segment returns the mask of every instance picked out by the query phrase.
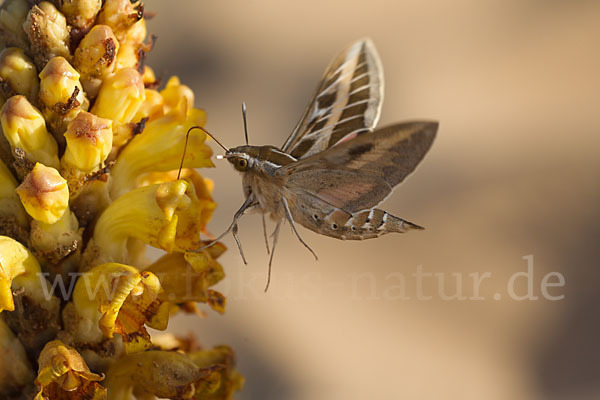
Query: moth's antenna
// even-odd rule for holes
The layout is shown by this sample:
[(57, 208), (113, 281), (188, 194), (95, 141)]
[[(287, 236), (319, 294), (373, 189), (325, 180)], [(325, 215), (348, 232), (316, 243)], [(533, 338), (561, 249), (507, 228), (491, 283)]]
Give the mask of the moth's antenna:
[(246, 145), (250, 144), (249, 143), (247, 127), (246, 109), (246, 105), (245, 102), (242, 102), (242, 109), (244, 128)]
[(188, 130), (186, 134), (185, 144), (184, 145), (184, 149), (180, 165), (177, 177), (177, 181), (178, 180), (180, 179), (181, 171), (183, 167), (184, 160), (190, 133), (193, 129), (199, 129), (203, 131), (210, 137), (221, 147), (226, 151), (230, 151), (223, 145), (210, 133), (204, 128), (200, 126), (193, 126), (188, 129)]

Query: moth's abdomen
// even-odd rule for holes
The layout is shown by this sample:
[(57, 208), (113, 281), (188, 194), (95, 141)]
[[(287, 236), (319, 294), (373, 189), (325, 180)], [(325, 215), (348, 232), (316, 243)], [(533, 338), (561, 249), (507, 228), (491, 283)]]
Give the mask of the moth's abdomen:
[(319, 227), (318, 232), (333, 237), (344, 240), (361, 240), (378, 237), (384, 234), (393, 232), (402, 233), (412, 230), (422, 230), (422, 227), (392, 215), (383, 210), (374, 208), (365, 210), (350, 214), (342, 210), (337, 209), (320, 218), (314, 218), (315, 222)]

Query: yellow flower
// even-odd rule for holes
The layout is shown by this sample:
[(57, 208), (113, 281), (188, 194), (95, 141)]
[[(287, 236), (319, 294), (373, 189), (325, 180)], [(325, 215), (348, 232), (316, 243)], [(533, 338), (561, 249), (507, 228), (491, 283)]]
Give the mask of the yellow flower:
[(201, 228), (200, 222), (201, 204), (195, 193), (194, 187), (184, 180), (152, 185), (135, 189), (119, 197), (101, 214), (96, 224), (93, 237), (85, 251), (81, 269), (85, 270), (99, 262), (114, 262), (129, 263), (129, 258), (127, 250), (128, 239), (134, 238), (152, 246), (160, 248), (168, 252), (191, 250), (198, 247)]
[(34, 400), (50, 400), (60, 398), (82, 399), (97, 400), (107, 399), (106, 389), (97, 383), (105, 378), (101, 375), (92, 373), (79, 353), (73, 348), (58, 340), (54, 340), (46, 344), (38, 359), (39, 370), (36, 383), (40, 389)]
[[(75, 339), (91, 342), (99, 341), (103, 337), (112, 338), (114, 334), (120, 334), (126, 345), (126, 349), (129, 353), (144, 350), (151, 346), (149, 333), (145, 330), (144, 325), (160, 330), (166, 329), (168, 323), (169, 305), (157, 297), (162, 290), (158, 278), (150, 272), (146, 271), (141, 272), (130, 266), (114, 263), (109, 263), (96, 266), (79, 278), (75, 287), (73, 295), (73, 302), (78, 315), (82, 318), (82, 324), (74, 335)], [(95, 325), (96, 329), (91, 329), (89, 323)]]
[[(135, 121), (140, 121), (146, 117), (148, 122), (152, 121), (164, 115), (164, 99), (158, 91), (151, 89), (145, 88), (145, 99), (133, 119)], [(143, 80), (145, 85), (147, 79), (152, 79), (152, 77), (143, 76)]]
[[(185, 112), (186, 107), (183, 103), (180, 108), (171, 112), (164, 116), (147, 123), (145, 128), (141, 134), (135, 136), (119, 155), (112, 170), (112, 180), (110, 190), (111, 197), (115, 198), (137, 186), (137, 179), (150, 172), (175, 170), (179, 168), (184, 151), (186, 133), (191, 126), (204, 124), (206, 119), (205, 113), (201, 110), (191, 109), (189, 113)], [(213, 167), (211, 159), (212, 151), (205, 143), (206, 135), (201, 130), (194, 130), (190, 133), (183, 166), (189, 168)]]
[(187, 85), (182, 85), (177, 77), (173, 76), (168, 80), (165, 89), (159, 92), (165, 101), (165, 114), (174, 109), (179, 109), (184, 101), (186, 105), (186, 112), (193, 108), (194, 104), (194, 95), (191, 89)]

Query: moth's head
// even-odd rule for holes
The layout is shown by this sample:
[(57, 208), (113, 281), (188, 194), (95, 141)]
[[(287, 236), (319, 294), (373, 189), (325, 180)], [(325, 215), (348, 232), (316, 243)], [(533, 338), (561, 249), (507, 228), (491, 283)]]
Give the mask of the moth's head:
[(244, 172), (253, 167), (255, 163), (256, 158), (258, 155), (258, 149), (254, 146), (244, 145), (229, 149), (226, 153), (224, 157), (232, 164), (235, 169), (241, 172)]

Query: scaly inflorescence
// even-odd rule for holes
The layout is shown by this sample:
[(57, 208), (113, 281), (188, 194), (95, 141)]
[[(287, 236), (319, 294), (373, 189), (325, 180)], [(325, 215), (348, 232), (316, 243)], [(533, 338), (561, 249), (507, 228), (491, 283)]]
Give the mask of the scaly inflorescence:
[[(180, 180), (176, 177), (189, 127), (206, 124), (205, 112), (194, 107), (194, 93), (173, 76), (159, 92), (160, 83), (144, 60), (154, 41), (146, 37), (143, 3), (126, 0), (58, 0), (50, 1), (6, 0), (0, 6), (0, 350), (0, 398), (5, 399), (229, 399), (244, 381), (234, 369), (234, 352), (227, 346), (201, 350), (195, 341), (166, 334), (152, 337), (147, 329), (166, 330), (169, 318), (179, 311), (200, 313), (195, 304), (205, 303), (221, 314), (225, 309), (225, 297), (211, 287), (224, 278), (223, 268), (216, 260), (226, 249), (221, 243), (198, 253), (187, 252), (198, 248), (215, 205), (211, 197), (212, 184), (193, 168), (212, 167), (210, 147), (206, 146), (204, 133), (196, 129), (190, 135)], [(148, 245), (164, 250), (165, 255), (153, 262), (144, 257)]]

